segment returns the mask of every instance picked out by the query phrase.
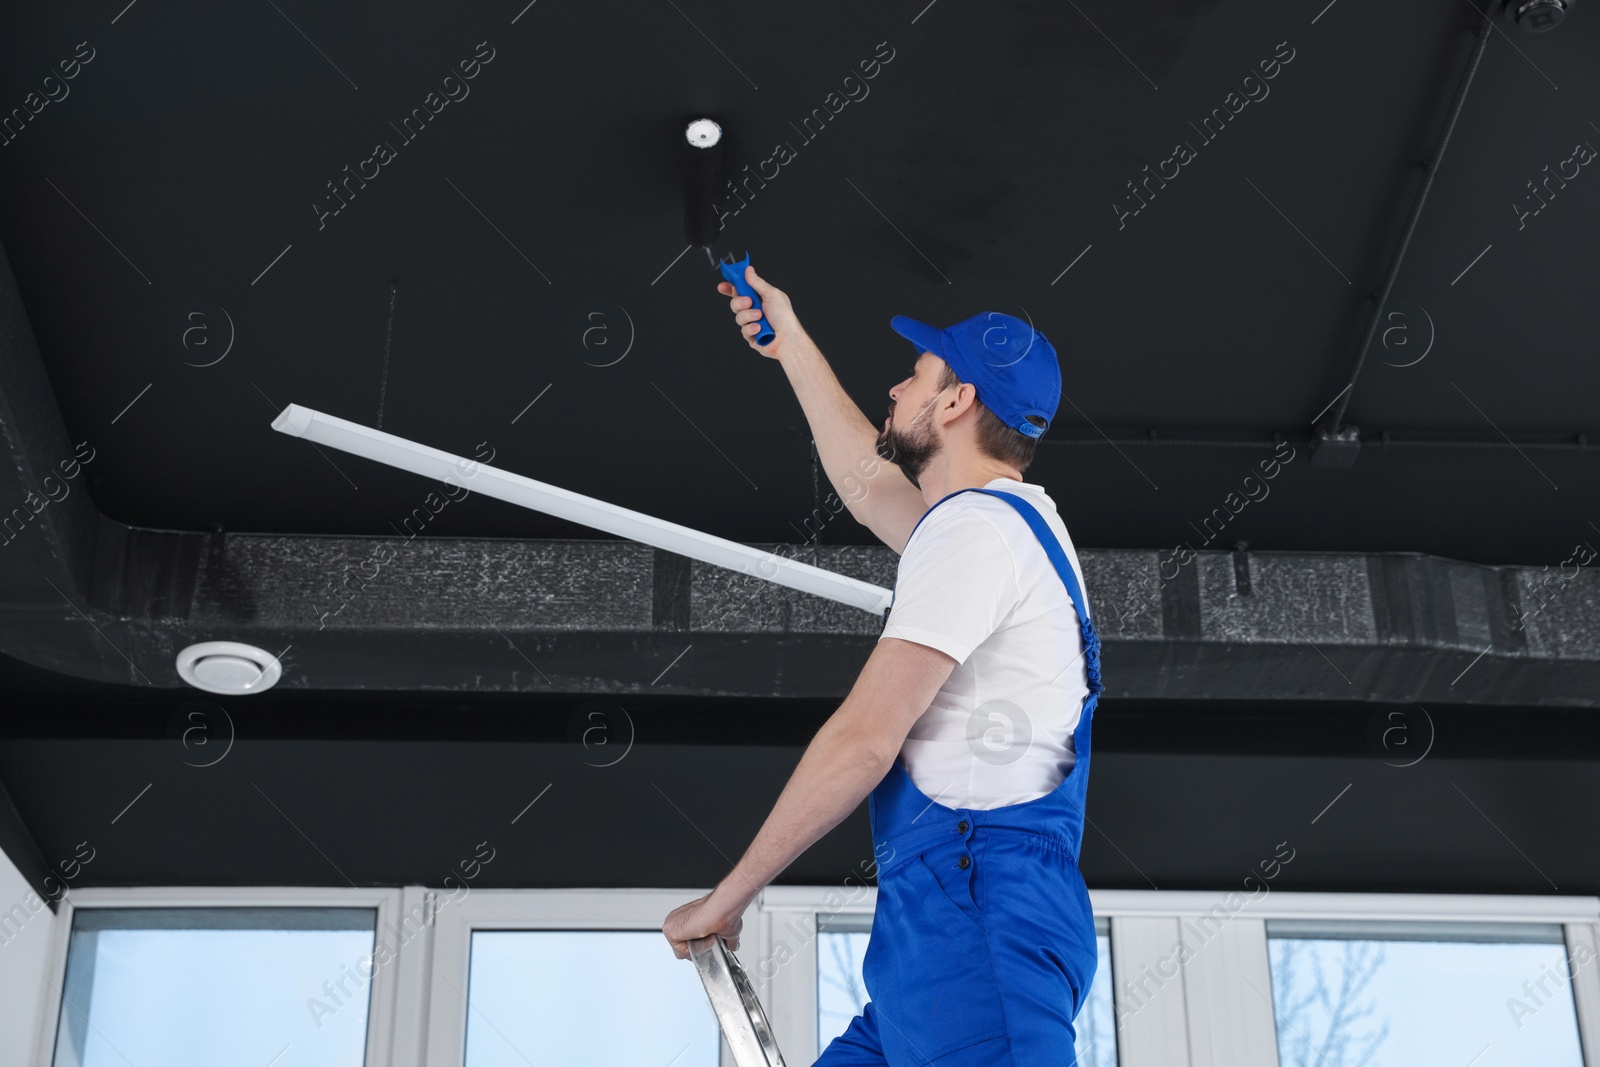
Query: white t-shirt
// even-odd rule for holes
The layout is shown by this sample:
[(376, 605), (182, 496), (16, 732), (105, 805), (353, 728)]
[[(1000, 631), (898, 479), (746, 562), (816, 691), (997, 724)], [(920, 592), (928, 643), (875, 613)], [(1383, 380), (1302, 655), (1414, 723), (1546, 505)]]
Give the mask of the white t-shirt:
[[(1007, 501), (968, 491), (942, 503), (918, 525), (899, 559), (894, 600), (883, 634), (943, 651), (959, 662), (926, 711), (912, 727), (900, 751), (901, 761), (916, 786), (936, 803), (953, 808), (987, 809), (1035, 799), (1055, 790), (1074, 764), (1073, 736), (1088, 689), (1079, 619), (1067, 590), (1026, 520)], [(1059, 539), (1088, 601), (1079, 560), (1054, 503), (1041, 486), (1001, 477), (983, 487), (1014, 493), (1035, 507)]]

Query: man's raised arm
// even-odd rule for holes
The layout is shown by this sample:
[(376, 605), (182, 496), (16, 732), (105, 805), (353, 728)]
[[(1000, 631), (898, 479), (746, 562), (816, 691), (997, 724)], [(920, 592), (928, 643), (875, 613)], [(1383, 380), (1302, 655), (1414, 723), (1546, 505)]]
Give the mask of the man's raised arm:
[[(762, 311), (751, 310), (750, 298), (738, 296), (729, 282), (719, 283), (718, 292), (731, 297), (730, 306), (749, 346), (782, 364), (807, 419), (823, 466), (836, 493), (858, 521), (899, 554), (928, 505), (896, 464), (882, 459), (876, 452), (877, 429), (845, 391), (822, 353), (797, 320), (786, 294), (759, 277), (752, 267), (746, 269), (746, 280), (762, 299)], [(773, 341), (764, 347), (756, 345), (753, 339), (764, 316), (775, 332)]]

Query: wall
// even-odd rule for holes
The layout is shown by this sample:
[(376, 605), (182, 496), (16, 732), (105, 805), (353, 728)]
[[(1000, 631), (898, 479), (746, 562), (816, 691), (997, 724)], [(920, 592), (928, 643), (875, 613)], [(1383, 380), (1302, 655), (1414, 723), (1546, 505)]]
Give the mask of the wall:
[(55, 915), (25, 880), (9, 857), (0, 851), (0, 1067), (18, 1067), (31, 1062), (36, 1021), (47, 985), (44, 978)]

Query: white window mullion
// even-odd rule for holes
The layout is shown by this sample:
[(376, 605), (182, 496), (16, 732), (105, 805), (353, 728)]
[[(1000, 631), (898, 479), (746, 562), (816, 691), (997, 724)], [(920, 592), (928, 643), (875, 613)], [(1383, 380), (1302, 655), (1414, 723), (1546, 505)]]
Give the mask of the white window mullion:
[[(820, 1053), (817, 1044), (818, 1021), (817, 982), (819, 939), (816, 935), (816, 913), (814, 909), (790, 908), (764, 908), (761, 913), (767, 939), (761, 953), (746, 964), (768, 1010), (775, 1037), (786, 1061), (809, 1065)], [(769, 976), (764, 986), (760, 975)]]
[(50, 933), (51, 943), (45, 963), (46, 987), (42, 995), (41, 1009), (38, 1013), (31, 1058), (27, 1061), (38, 1067), (50, 1067), (53, 1058), (60, 1012), (74, 908), (70, 894), (60, 901)]
[(399, 893), (397, 915), (381, 916), (377, 940), (398, 954), (385, 966), (393, 972), (389, 987), (391, 1018), (391, 1053), (388, 1067), (425, 1067), (428, 1008), (436, 922), (424, 922), (419, 928), (405, 919), (409, 916), (425, 916), (438, 907), (438, 893), (421, 886), (405, 886)]
[(1185, 975), (1181, 963), (1179, 920), (1171, 916), (1141, 916), (1111, 918), (1111, 946), (1120, 1067), (1192, 1067), (1188, 1043), (1187, 1009), (1184, 991)]
[(465, 1055), (466, 1030), (469, 1011), (467, 999), (471, 940), (473, 924), (468, 911), (477, 911), (477, 894), (468, 894), (460, 904), (441, 904), (434, 910), (427, 964), (422, 973), (425, 989), (421, 997), (425, 1009), (417, 1027), (419, 1047), (426, 1051), (416, 1067), (462, 1067)]
[(1184, 989), (1187, 1007), (1192, 1067), (1279, 1067), (1264, 919), (1230, 918), (1220, 921), (1212, 915), (1179, 916), (1188, 963), (1184, 964)]
[(1566, 947), (1569, 959), (1568, 965), (1572, 978), (1581, 1045), (1586, 1063), (1592, 1067), (1600, 1067), (1600, 923), (1570, 923), (1565, 925)]
[(366, 1067), (391, 1067), (394, 1057), (396, 1012), (397, 960), (392, 960), (386, 965), (380, 965), (378, 945), (384, 941), (384, 927), (394, 916), (400, 906), (402, 893), (398, 890), (386, 890), (377, 902), (368, 1012), (368, 1036), (365, 1060)]

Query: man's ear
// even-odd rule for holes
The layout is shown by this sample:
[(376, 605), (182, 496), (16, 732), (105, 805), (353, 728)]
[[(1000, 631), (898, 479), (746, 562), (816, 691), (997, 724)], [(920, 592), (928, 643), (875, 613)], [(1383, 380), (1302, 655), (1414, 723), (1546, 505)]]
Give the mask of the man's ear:
[(975, 386), (968, 382), (959, 382), (957, 388), (956, 396), (951, 406), (951, 419), (958, 417), (970, 408), (976, 405), (976, 391)]

